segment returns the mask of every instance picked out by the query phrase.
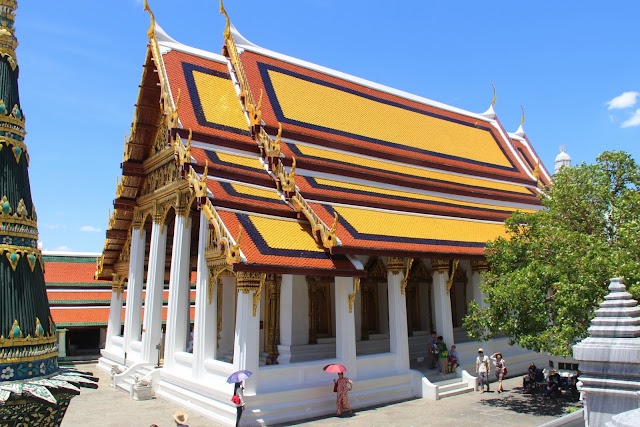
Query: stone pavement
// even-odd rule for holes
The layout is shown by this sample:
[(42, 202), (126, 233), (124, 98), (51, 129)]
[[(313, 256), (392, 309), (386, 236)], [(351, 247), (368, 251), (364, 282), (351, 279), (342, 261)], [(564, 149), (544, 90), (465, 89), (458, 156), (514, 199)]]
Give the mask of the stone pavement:
[[(365, 426), (369, 427), (422, 426), (427, 425), (467, 427), (486, 426), (494, 424), (523, 427), (538, 426), (565, 414), (566, 408), (577, 407), (576, 403), (561, 398), (557, 400), (544, 399), (540, 394), (532, 395), (522, 393), (522, 376), (504, 380), (504, 394), (473, 392), (437, 401), (418, 399), (370, 408), (360, 408), (355, 398), (350, 402), (355, 411), (354, 416), (343, 418), (331, 416), (290, 423), (285, 425), (308, 426)], [(92, 371), (101, 381), (98, 389), (83, 389), (81, 395), (72, 400), (62, 427), (98, 426), (103, 427), (149, 427), (152, 423), (161, 427), (176, 427), (171, 415), (181, 407), (160, 399), (144, 401), (133, 401), (127, 395), (110, 387), (110, 377), (95, 368), (95, 364), (77, 365), (80, 370)], [(189, 427), (216, 427), (221, 425), (187, 411), (189, 415)], [(497, 389), (497, 384), (492, 383), (492, 390)]]

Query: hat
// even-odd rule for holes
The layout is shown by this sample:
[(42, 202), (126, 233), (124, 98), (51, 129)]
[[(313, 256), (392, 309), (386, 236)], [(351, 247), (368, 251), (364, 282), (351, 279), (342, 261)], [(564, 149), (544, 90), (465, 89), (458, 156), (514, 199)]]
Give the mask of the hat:
[(182, 425), (186, 423), (188, 419), (188, 415), (186, 413), (179, 411), (175, 413), (174, 412), (173, 417), (174, 419), (177, 424)]
[(478, 351), (478, 353), (483, 352), (484, 352), (482, 348), (479, 348)]

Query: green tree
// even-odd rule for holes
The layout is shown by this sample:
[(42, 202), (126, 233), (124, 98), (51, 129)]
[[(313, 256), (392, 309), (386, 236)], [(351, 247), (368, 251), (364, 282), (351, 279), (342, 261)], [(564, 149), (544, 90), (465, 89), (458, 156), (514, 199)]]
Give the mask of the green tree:
[(522, 347), (561, 356), (572, 355), (571, 346), (586, 336), (590, 321), (606, 293), (610, 277), (623, 277), (626, 285), (636, 299), (640, 294), (640, 168), (629, 154), (622, 152), (605, 152), (598, 157), (595, 164), (581, 164), (572, 168), (564, 168), (555, 175), (553, 184), (541, 198), (544, 209), (534, 213), (517, 212), (504, 222), (509, 236), (488, 243), (486, 253), (490, 269), (481, 288), (485, 295), (486, 309), (472, 302), (464, 326), (473, 338), (485, 340), (497, 335), (505, 335)]

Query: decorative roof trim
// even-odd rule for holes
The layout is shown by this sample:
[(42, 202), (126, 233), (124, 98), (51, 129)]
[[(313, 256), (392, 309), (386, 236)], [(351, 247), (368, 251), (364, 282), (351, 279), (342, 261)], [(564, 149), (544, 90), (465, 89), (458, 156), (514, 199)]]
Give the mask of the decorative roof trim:
[[(546, 179), (548, 182), (552, 182), (552, 178), (548, 171), (534, 150), (527, 136), (523, 130), (522, 134), (517, 133), (508, 133), (508, 136), (513, 139), (520, 141), (526, 148), (529, 153), (534, 160), (536, 162), (540, 165), (539, 169), (541, 173)], [(522, 127), (522, 124), (518, 129), (519, 131)]]
[(165, 30), (156, 22), (155, 27), (156, 36), (160, 50), (163, 55), (172, 50), (174, 50), (200, 57), (222, 63), (228, 63), (228, 59), (222, 55), (201, 49), (189, 46), (177, 41), (167, 34)]

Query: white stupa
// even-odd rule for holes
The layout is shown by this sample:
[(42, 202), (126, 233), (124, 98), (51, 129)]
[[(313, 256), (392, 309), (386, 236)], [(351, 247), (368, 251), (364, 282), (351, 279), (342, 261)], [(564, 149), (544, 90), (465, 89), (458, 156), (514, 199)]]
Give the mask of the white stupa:
[(560, 146), (560, 153), (556, 156), (555, 161), (555, 166), (554, 173), (557, 173), (561, 168), (565, 166), (567, 167), (571, 167), (571, 159), (569, 155), (564, 151), (564, 146)]

